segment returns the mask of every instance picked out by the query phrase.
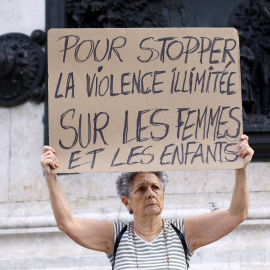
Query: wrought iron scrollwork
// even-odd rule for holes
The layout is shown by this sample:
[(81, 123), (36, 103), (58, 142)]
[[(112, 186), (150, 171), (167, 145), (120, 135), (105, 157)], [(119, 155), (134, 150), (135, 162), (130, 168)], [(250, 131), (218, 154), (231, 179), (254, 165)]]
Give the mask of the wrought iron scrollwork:
[(40, 30), (35, 30), (30, 37), (21, 33), (10, 33), (0, 36), (0, 106), (11, 107), (22, 103), (29, 99), (39, 102), (43, 100), (45, 92), (42, 86), (44, 80), (45, 68), (46, 64), (45, 55), (40, 45), (44, 44), (46, 37), (45, 33)]

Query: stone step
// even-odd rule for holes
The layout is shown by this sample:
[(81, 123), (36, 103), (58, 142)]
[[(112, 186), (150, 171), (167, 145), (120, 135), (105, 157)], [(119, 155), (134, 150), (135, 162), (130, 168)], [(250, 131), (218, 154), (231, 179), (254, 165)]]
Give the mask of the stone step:
[[(109, 262), (105, 254), (99, 252), (86, 249), (73, 242), (68, 236), (61, 232), (56, 228), (49, 228), (47, 231), (40, 227), (38, 231), (19, 232), (14, 229), (13, 233), (8, 233), (0, 235), (0, 270), (27, 269), (27, 270), (48, 269), (55, 270), (62, 269), (111, 269)], [(196, 250), (191, 260), (191, 270), (239, 270), (270, 269), (270, 243), (268, 235), (270, 235), (270, 220), (247, 220), (229, 235), (216, 242), (202, 248)], [(38, 230), (38, 228), (33, 228), (33, 230)]]
[[(0, 270), (14, 270), (18, 269), (33, 270), (43, 269), (60, 270), (64, 269), (69, 270), (88, 270), (97, 269), (104, 270), (111, 269), (109, 262), (105, 254), (83, 248), (75, 243), (66, 235), (57, 228), (49, 202), (42, 202), (0, 204)], [(244, 222), (232, 233), (217, 242), (197, 250), (191, 260), (191, 270), (270, 270), (270, 243), (268, 235), (270, 235), (270, 210), (267, 199), (258, 202), (252, 201), (249, 218)], [(104, 200), (89, 201), (85, 200), (71, 202), (73, 214), (80, 217), (86, 217), (104, 220), (115, 220), (130, 221), (132, 217), (121, 204), (117, 197)], [(169, 195), (167, 201), (162, 217), (168, 219), (177, 217), (183, 217), (212, 212), (221, 209), (228, 208), (230, 202), (214, 200), (210, 203), (174, 204), (179, 196)]]

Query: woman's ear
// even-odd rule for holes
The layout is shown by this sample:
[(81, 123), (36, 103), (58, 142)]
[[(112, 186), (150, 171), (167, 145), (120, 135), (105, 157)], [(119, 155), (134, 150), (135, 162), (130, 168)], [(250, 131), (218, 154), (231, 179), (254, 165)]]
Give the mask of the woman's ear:
[(128, 210), (128, 211), (132, 210), (130, 204), (129, 205), (129, 200), (126, 196), (122, 196), (122, 202)]

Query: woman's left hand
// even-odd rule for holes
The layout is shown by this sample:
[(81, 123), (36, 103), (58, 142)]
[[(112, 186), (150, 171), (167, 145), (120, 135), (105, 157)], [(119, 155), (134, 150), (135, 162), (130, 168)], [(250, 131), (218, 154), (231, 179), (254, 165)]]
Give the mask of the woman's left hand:
[(245, 167), (247, 167), (251, 160), (254, 153), (254, 150), (249, 146), (248, 141), (249, 137), (246, 135), (242, 135), (241, 138), (242, 141), (238, 147), (237, 152), (238, 156), (244, 158), (245, 162)]

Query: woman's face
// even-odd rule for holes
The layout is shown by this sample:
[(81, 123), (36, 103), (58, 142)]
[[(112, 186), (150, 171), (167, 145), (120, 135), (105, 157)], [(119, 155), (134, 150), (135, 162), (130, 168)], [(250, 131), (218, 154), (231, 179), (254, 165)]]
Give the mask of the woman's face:
[(143, 173), (138, 173), (135, 177), (133, 181), (133, 186), (130, 193), (130, 199), (128, 199), (128, 210), (133, 210), (134, 218), (137, 214), (142, 217), (145, 216), (158, 215), (162, 212), (164, 205), (164, 196), (160, 182), (157, 176), (153, 173), (149, 172)]

